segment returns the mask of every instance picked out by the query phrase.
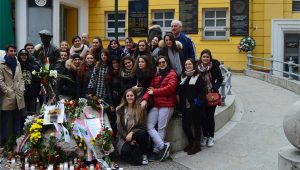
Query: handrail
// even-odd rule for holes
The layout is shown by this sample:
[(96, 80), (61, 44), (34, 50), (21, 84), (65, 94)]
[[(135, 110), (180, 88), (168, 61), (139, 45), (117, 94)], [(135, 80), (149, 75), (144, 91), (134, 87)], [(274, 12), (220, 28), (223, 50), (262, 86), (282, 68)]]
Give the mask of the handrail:
[(223, 61), (221, 61), (220, 70), (221, 68), (222, 75), (224, 79), (221, 85), (221, 92), (222, 106), (223, 106), (227, 105), (225, 103), (226, 95), (231, 95), (231, 86), (232, 88), (231, 81), (231, 76), (232, 74), (230, 68), (226, 68)]
[[(250, 50), (247, 54), (247, 68), (249, 69), (253, 69), (253, 67), (267, 69), (269, 70), (269, 74), (273, 75), (274, 70), (275, 71), (283, 73), (288, 75), (288, 79), (292, 80), (293, 78), (292, 76), (300, 77), (300, 74), (298, 73), (294, 73), (293, 71), (293, 67), (300, 67), (300, 64), (296, 64), (292, 58), (291, 56), (289, 59), (290, 60), (286, 62), (284, 61), (280, 61), (276, 59), (274, 59), (272, 55), (268, 58), (254, 56), (253, 57), (251, 52)], [(270, 68), (258, 65), (254, 65), (252, 62), (252, 59), (256, 59), (270, 61)], [(273, 65), (274, 65), (274, 62), (276, 62), (288, 65), (288, 73), (287, 71), (275, 69)]]

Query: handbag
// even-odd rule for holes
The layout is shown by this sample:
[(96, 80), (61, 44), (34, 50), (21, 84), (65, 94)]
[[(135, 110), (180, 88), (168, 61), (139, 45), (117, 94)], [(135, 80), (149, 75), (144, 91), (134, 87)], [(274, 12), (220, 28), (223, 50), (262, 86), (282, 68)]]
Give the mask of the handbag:
[(217, 92), (213, 93), (209, 93), (206, 95), (206, 99), (208, 106), (221, 106), (221, 95)]

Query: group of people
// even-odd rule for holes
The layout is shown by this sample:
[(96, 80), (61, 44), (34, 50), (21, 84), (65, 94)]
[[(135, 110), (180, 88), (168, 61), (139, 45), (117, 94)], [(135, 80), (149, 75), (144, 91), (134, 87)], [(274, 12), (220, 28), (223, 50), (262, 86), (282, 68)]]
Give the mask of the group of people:
[[(37, 99), (43, 104), (43, 95), (40, 87), (41, 81), (36, 75), (32, 75), (33, 70), (39, 71), (41, 67), (48, 66), (50, 70), (56, 70), (60, 74), (68, 76), (72, 81), (60, 79), (55, 87), (56, 94), (63, 98), (77, 99), (92, 96), (98, 96), (109, 104), (107, 112), (115, 137), (115, 148), (122, 157), (134, 165), (146, 164), (150, 161), (158, 160), (162, 161), (169, 156), (170, 143), (165, 141), (166, 129), (175, 109), (182, 112), (182, 127), (189, 142), (184, 150), (189, 155), (194, 154), (201, 151), (201, 146), (214, 146), (214, 114), (216, 107), (206, 105), (205, 94), (212, 92), (217, 92), (223, 80), (218, 61), (212, 58), (211, 50), (206, 49), (201, 52), (200, 59), (196, 61), (194, 45), (190, 38), (181, 31), (182, 23), (178, 20), (172, 20), (172, 33), (168, 33), (162, 37), (159, 25), (154, 25), (150, 28), (148, 40), (141, 39), (136, 44), (130, 36), (125, 39), (125, 45), (121, 46), (118, 40), (110, 40), (108, 47), (104, 48), (100, 38), (95, 36), (90, 44), (86, 33), (81, 36), (74, 36), (71, 48), (66, 41), (62, 41), (58, 49), (50, 43), (52, 36), (49, 31), (44, 30), (39, 33), (42, 43), (35, 46), (29, 42), (18, 52), (16, 60), (16, 47), (12, 45), (7, 45), (5, 57), (0, 62), (0, 89), (1, 143), (5, 142), (8, 136), (6, 132), (8, 115), (12, 115), (15, 123), (14, 132), (20, 132), (21, 123), (27, 113), (36, 112)], [(201, 132), (204, 137), (201, 141)]]

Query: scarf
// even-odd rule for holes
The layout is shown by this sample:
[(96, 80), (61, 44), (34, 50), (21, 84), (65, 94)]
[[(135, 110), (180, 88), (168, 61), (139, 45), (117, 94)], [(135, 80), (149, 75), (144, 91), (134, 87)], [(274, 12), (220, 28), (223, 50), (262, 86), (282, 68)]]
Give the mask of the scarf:
[(205, 83), (206, 93), (208, 93), (212, 92), (212, 73), (211, 75), (212, 62), (210, 62), (206, 67), (201, 63), (198, 67), (198, 68), (201, 73), (203, 79)]
[(180, 59), (179, 52), (177, 52), (169, 48), (168, 49), (168, 53), (170, 61), (172, 67), (175, 71), (178, 74), (176, 75), (181, 75), (182, 71), (182, 65)]
[(13, 76), (14, 78), (15, 74), (17, 65), (17, 61), (15, 57), (9, 57), (5, 55), (4, 60), (5, 58), (5, 62), (10, 69), (12, 70)]
[(195, 70), (190, 70), (192, 71), (185, 71), (185, 74), (188, 76), (192, 76), (194, 74)]
[(132, 77), (131, 76), (131, 70), (127, 70), (125, 69), (121, 71), (120, 76), (124, 78)]
[(164, 69), (159, 69), (159, 75), (162, 77), (166, 75), (170, 72), (171, 68), (172, 67), (168, 66)]

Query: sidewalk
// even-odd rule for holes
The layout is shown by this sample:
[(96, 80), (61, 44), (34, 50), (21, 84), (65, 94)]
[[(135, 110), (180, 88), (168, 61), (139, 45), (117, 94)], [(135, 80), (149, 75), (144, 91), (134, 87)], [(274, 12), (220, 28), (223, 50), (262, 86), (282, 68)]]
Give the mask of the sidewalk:
[(228, 169), (232, 170), (251, 169), (272, 170), (277, 169), (278, 156), (278, 152), (281, 147), (288, 145), (290, 145), (285, 137), (282, 126), (282, 121), (288, 107), (295, 101), (300, 99), (300, 96), (292, 92), (265, 82), (252, 78), (241, 75), (233, 75), (232, 79), (233, 87), (232, 87), (234, 95), (236, 95), (236, 112), (231, 121), (226, 126), (216, 133), (216, 143), (214, 147), (210, 148), (205, 148), (199, 153), (192, 156), (188, 156), (182, 152), (177, 153), (173, 155), (175, 161), (187, 167), (197, 170), (203, 169), (207, 170)]

